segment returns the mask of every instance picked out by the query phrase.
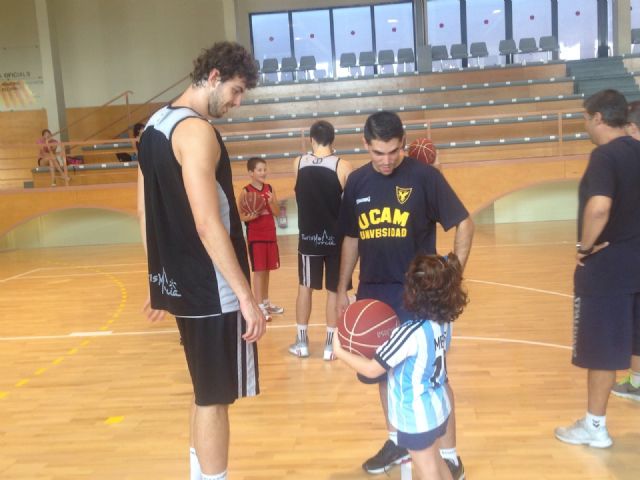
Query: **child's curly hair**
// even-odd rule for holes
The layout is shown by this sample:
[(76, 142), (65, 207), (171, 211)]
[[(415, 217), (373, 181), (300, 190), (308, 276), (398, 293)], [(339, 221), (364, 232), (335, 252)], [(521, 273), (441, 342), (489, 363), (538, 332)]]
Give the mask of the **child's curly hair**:
[(405, 306), (408, 311), (415, 312), (417, 317), (431, 320), (440, 323), (452, 322), (461, 314), (468, 301), (468, 296), (462, 285), (462, 267), (455, 253), (449, 253), (446, 257), (435, 255), (427, 255), (419, 254), (412, 261), (406, 274), (404, 297)]

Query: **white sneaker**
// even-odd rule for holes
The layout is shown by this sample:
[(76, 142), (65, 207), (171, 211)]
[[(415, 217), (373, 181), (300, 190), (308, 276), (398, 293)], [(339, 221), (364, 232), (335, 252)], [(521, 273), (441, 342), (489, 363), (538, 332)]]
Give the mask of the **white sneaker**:
[(288, 351), (292, 354), (299, 357), (303, 358), (309, 356), (309, 352), (308, 343), (300, 341), (297, 339), (295, 343), (289, 346)]
[(263, 315), (265, 318), (266, 322), (271, 322), (272, 320), (272, 318), (269, 312), (268, 311), (263, 305), (259, 305)]
[(607, 431), (606, 427), (595, 429), (588, 428), (583, 418), (576, 421), (573, 425), (566, 427), (559, 427), (555, 429), (555, 435), (557, 439), (566, 443), (576, 445), (586, 445), (597, 448), (607, 448), (611, 446), (613, 442)]
[(326, 361), (331, 361), (336, 359), (336, 358), (333, 352), (333, 347), (330, 343), (329, 345), (325, 345), (323, 355), (323, 359)]
[(283, 307), (271, 304), (269, 304), (266, 306), (266, 310), (271, 314), (283, 314), (284, 310), (284, 308)]

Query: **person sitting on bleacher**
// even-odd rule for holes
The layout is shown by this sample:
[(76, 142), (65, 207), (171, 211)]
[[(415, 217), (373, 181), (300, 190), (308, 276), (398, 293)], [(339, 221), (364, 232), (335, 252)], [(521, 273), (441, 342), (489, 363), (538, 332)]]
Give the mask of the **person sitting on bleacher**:
[(48, 129), (43, 129), (41, 138), (36, 142), (40, 145), (40, 149), (38, 159), (38, 166), (48, 166), (51, 178), (51, 186), (56, 187), (55, 178), (55, 173), (57, 170), (65, 181), (65, 185), (68, 185), (69, 178), (64, 171), (62, 163), (58, 158), (59, 143), (52, 135), (51, 131)]

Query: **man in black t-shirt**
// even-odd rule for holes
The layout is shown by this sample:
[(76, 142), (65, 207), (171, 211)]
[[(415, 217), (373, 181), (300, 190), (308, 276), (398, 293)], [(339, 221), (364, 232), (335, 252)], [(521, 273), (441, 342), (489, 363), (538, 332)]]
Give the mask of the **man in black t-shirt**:
[[(389, 112), (378, 112), (367, 119), (364, 129), (364, 144), (369, 153), (371, 161), (353, 172), (347, 180), (340, 212), (340, 228), (344, 234), (337, 297), (339, 314), (343, 313), (348, 303), (346, 291), (357, 262), (360, 258), (360, 272), (357, 298), (372, 298), (389, 304), (402, 320), (409, 320), (409, 314), (403, 309), (402, 298), (404, 278), (409, 265), (416, 253), (436, 254), (436, 224), (440, 223), (445, 230), (455, 227), (456, 231), (453, 249), (464, 267), (471, 245), (474, 227), (468, 213), (441, 173), (437, 169), (405, 156), (403, 150), (405, 139), (402, 122), (396, 114)], [(397, 433), (387, 420), (387, 384), (385, 376), (378, 380), (381, 403), (389, 431), (389, 439), (378, 453), (362, 465), (368, 473), (383, 473), (409, 456), (407, 450), (397, 445)], [(441, 442), (441, 453), (452, 472), (454, 479), (462, 478), (464, 470), (455, 450), (455, 425), (452, 390), (447, 382), (447, 388), (452, 407), (446, 433)]]
[(563, 442), (604, 448), (613, 444), (606, 427), (606, 413), (608, 398), (615, 381), (616, 370), (629, 368), (631, 355), (640, 355), (640, 214), (640, 142), (626, 135), (627, 103), (623, 95), (615, 90), (605, 90), (595, 94), (585, 101), (585, 125), (593, 143), (597, 146), (593, 151), (579, 187), (578, 240), (574, 281), (574, 338), (572, 364), (588, 370), (588, 408), (585, 416), (569, 427), (560, 427), (555, 430), (556, 437)]

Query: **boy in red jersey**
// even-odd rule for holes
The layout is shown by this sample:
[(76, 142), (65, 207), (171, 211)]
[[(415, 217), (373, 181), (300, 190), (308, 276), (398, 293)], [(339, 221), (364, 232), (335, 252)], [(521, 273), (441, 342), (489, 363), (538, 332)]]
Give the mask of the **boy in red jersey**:
[[(253, 275), (253, 286), (254, 294), (268, 322), (273, 314), (282, 314), (285, 310), (279, 306), (271, 304), (268, 297), (269, 281), (269, 272), (280, 267), (279, 257), (274, 216), (278, 215), (280, 210), (276, 195), (271, 185), (266, 183), (267, 169), (266, 161), (257, 157), (252, 157), (247, 162), (247, 170), (252, 181), (243, 188), (238, 200), (240, 217), (246, 226), (248, 247)], [(259, 212), (247, 213), (240, 208), (247, 192), (254, 192), (265, 199), (265, 207)]]

